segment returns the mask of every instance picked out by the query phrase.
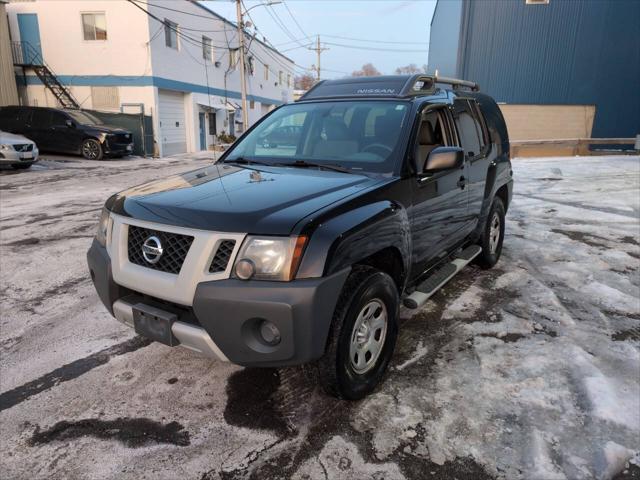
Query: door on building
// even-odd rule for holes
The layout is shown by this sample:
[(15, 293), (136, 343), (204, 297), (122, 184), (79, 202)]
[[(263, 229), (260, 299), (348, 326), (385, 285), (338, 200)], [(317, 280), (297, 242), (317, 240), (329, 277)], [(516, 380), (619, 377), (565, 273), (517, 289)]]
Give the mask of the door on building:
[(200, 150), (205, 150), (207, 149), (206, 144), (206, 132), (205, 113), (203, 112), (199, 112), (199, 134), (200, 146)]
[(184, 104), (184, 93), (167, 90), (158, 90), (158, 112), (160, 124), (160, 135), (162, 146), (162, 153), (164, 156), (187, 152), (187, 145)]
[(22, 48), (23, 62), (26, 64), (42, 64), (42, 53), (38, 19), (37, 14), (28, 13), (30, 14), (18, 14), (17, 16), (20, 36), (20, 40), (22, 43)]

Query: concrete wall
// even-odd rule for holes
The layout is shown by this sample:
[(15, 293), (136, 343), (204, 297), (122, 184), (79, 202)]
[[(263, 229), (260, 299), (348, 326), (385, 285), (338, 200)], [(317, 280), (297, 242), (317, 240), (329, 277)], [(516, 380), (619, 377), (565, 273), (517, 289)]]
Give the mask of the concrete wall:
[(506, 121), (510, 141), (539, 140), (590, 138), (595, 114), (595, 106), (591, 105), (534, 105), (500, 104), (500, 108)]
[(7, 105), (14, 105), (18, 103), (18, 95), (14, 73), (11, 49), (9, 31), (6, 14), (5, 3), (0, 0), (0, 106)]
[(462, 0), (448, 0), (446, 1), (438, 1), (435, 8), (431, 23), (429, 51), (428, 56), (428, 70), (431, 74), (438, 70), (439, 75), (453, 77), (455, 78), (457, 74), (457, 65), (460, 35), (462, 8)]

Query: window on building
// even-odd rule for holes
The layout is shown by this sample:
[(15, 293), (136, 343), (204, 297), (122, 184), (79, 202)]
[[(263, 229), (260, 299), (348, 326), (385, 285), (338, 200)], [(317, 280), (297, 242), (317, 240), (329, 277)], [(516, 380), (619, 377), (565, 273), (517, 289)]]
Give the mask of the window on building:
[(92, 108), (97, 109), (119, 109), (120, 105), (119, 94), (119, 88), (116, 86), (92, 86), (91, 88)]
[(107, 40), (106, 18), (104, 13), (81, 13), (82, 20), (84, 40), (88, 41), (103, 40)]
[(250, 100), (250, 109), (255, 109), (255, 102), (254, 100)]
[(254, 75), (255, 71), (254, 64), (255, 66), (254, 58), (253, 56), (249, 56), (247, 60), (247, 65), (249, 74), (252, 76)]
[(264, 80), (267, 81), (269, 80), (269, 66), (268, 64), (264, 64)]
[(283, 84), (283, 71), (279, 71), (278, 78), (278, 84), (281, 85)]
[(291, 74), (287, 74), (287, 84), (288, 88), (292, 88), (293, 87), (292, 83), (292, 79)]
[(236, 65), (238, 61), (239, 53), (239, 48), (229, 49), (229, 68), (235, 68)]
[(204, 59), (206, 60), (213, 61), (214, 59), (214, 52), (211, 38), (204, 36), (203, 35), (202, 40), (202, 46), (203, 50), (202, 54)]
[(170, 21), (171, 20), (164, 19), (165, 43), (167, 47), (172, 48), (178, 50), (178, 24)]

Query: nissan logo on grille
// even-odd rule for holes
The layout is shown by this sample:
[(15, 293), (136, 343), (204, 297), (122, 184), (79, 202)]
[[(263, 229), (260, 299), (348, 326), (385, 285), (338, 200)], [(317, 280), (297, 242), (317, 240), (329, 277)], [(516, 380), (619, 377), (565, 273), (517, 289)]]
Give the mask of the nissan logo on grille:
[(155, 236), (151, 236), (147, 238), (142, 246), (142, 253), (144, 258), (148, 263), (152, 264), (156, 264), (160, 259), (163, 253), (163, 250), (161, 242), (159, 238)]

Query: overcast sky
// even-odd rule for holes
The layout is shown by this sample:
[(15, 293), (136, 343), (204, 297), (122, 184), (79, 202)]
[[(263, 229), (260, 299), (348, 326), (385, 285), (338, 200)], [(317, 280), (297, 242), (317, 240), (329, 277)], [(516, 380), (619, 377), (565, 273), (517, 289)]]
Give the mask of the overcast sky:
[[(413, 63), (419, 66), (427, 63), (429, 35), (429, 26), (435, 5), (435, 0), (402, 1), (398, 0), (365, 0), (355, 1), (333, 0), (289, 0), (271, 7), (259, 6), (252, 8), (249, 12), (259, 32), (299, 65), (297, 73), (302, 72), (301, 67), (310, 68), (316, 61), (316, 53), (305, 49), (310, 41), (302, 37), (310, 36), (321, 35), (322, 46), (330, 49), (321, 54), (322, 78), (333, 78), (342, 76), (360, 68), (365, 63), (371, 62), (383, 73), (393, 73), (397, 67)], [(235, 2), (228, 0), (212, 0), (202, 2), (212, 10), (235, 22), (236, 18)], [(266, 1), (244, 0), (247, 9)]]

